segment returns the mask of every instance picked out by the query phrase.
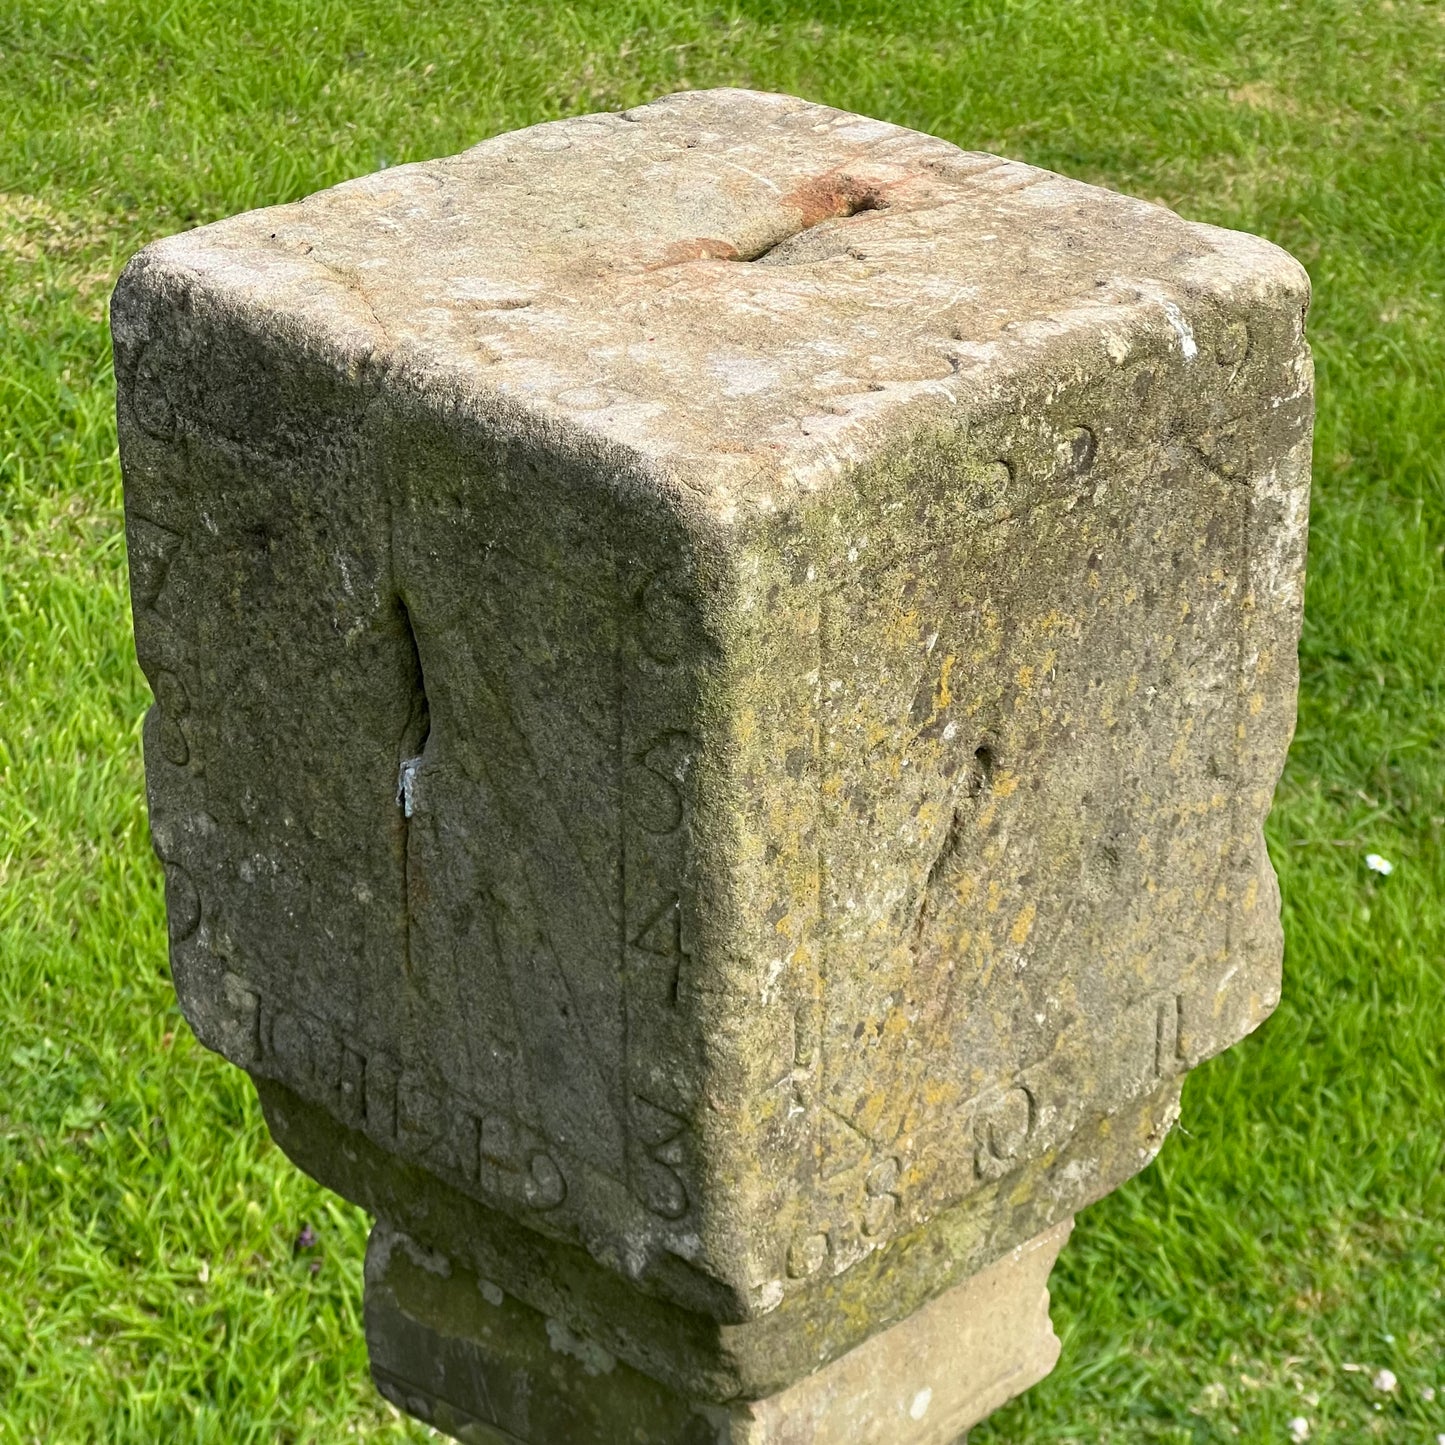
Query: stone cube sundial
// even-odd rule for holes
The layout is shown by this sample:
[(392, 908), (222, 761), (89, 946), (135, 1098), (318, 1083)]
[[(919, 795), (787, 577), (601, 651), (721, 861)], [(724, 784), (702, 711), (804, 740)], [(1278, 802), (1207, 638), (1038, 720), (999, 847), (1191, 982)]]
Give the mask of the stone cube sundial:
[(274, 1135), (300, 1166), (379, 1217), (368, 1264), (368, 1335), (378, 1381), (396, 1401), (466, 1439), (599, 1442), (944, 1442), (1048, 1370), (1055, 1353), (1042, 1285), (1072, 1215), (1147, 1164), (1175, 1118), (1183, 1072), (1253, 1029), (1279, 997), (1278, 898), (1260, 832), (1292, 728), (1312, 413), (1304, 272), (1278, 248), (1101, 189), (789, 97), (717, 90), (533, 128), (158, 242), (129, 265), (112, 306), (137, 647), (157, 700), (145, 727), (147, 779), (179, 1000), (201, 1040), (253, 1075)]

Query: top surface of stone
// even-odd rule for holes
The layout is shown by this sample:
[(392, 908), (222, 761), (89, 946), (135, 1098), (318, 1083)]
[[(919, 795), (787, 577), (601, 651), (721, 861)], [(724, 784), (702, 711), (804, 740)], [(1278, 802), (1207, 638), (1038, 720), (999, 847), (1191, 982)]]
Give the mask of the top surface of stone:
[(870, 439), (892, 423), (982, 402), (1053, 343), (1074, 338), (1119, 362), (1141, 330), (1165, 335), (1191, 356), (1190, 297), (1302, 288), (1302, 272), (1286, 254), (1258, 238), (1185, 221), (1167, 209), (895, 126), (784, 96), (725, 90), (673, 95), (632, 111), (558, 121), (495, 137), (456, 157), (381, 171), (291, 204), (249, 213), (157, 243), (148, 262), (200, 276), (204, 287), (261, 325), (289, 327), (352, 363), (368, 358), (410, 376), (417, 385), (488, 407), (510, 403), (622, 449), (699, 492), (725, 521), (743, 504), (772, 511), (779, 487), (804, 484), (867, 452)]

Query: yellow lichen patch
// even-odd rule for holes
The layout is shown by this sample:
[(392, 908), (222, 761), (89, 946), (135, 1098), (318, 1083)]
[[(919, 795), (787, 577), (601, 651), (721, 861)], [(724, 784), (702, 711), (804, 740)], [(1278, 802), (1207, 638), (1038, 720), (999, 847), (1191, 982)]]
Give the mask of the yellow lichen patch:
[(1264, 705), (1264, 698), (1262, 694), (1256, 692), (1249, 698), (1248, 708), (1250, 716), (1258, 716), (1262, 710)]
[(940, 711), (948, 707), (952, 700), (950, 685), (951, 675), (957, 661), (957, 655), (950, 653), (942, 661), (935, 705), (936, 709)]
[(865, 1136), (872, 1137), (878, 1130), (878, 1126), (889, 1106), (889, 1094), (887, 1090), (878, 1089), (869, 1092), (862, 1102), (861, 1106), (854, 1111), (853, 1118), (854, 1127)]
[(894, 648), (904, 648), (919, 645), (920, 615), (916, 608), (895, 614), (885, 625), (884, 638), (888, 646)]
[(921, 833), (925, 835), (932, 833), (942, 824), (944, 817), (944, 806), (939, 800), (931, 799), (925, 801), (919, 805), (917, 815), (917, 824)]
[(895, 1007), (889, 1013), (885, 1019), (881, 1031), (881, 1037), (886, 1040), (893, 1040), (904, 1036), (908, 1031), (910, 1021), (908, 1015), (903, 1009)]
[(1025, 664), (1019, 667), (1016, 674), (1017, 686), (1026, 691), (1032, 687), (1034, 679), (1034, 669), (1031, 665)]
[(1005, 768), (997, 774), (992, 786), (992, 792), (994, 797), (1002, 799), (1012, 796), (1020, 785), (1020, 776), (1014, 771)]
[(1171, 770), (1176, 772), (1180, 769), (1187, 754), (1190, 740), (1194, 729), (1194, 719), (1191, 717), (1184, 720), (1183, 728), (1170, 753), (1169, 764)]
[[(962, 874), (954, 888), (954, 895), (960, 905), (965, 905), (971, 901), (977, 891), (978, 885), (978, 878), (972, 874)], [(964, 937), (965, 941), (967, 937), (965, 933)]]
[(996, 913), (1000, 908), (1002, 901), (1002, 886), (996, 881), (989, 881), (986, 906), (989, 913)]
[(1033, 901), (1029, 901), (1020, 911), (1011, 927), (1009, 937), (1011, 942), (1016, 946), (1022, 946), (1027, 940), (1031, 932), (1037, 913), (1037, 907)]

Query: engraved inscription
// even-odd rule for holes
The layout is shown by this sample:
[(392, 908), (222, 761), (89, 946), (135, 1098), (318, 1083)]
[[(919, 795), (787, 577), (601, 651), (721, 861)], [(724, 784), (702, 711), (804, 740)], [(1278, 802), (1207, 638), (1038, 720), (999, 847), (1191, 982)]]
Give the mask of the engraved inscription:
[(819, 1121), (820, 1177), (827, 1180), (853, 1170), (870, 1152), (870, 1141), (848, 1118), (824, 1103)]
[(877, 1164), (870, 1170), (865, 1183), (866, 1202), (863, 1209), (862, 1232), (871, 1239), (881, 1235), (891, 1223), (901, 1202), (897, 1189), (901, 1171), (901, 1161), (895, 1157), (888, 1157)]
[(472, 1186), (478, 1182), (480, 1163), (479, 1139), (481, 1122), (475, 1114), (454, 1108), (451, 1101), (438, 1095), (420, 1077), (404, 1074), (397, 1085), (396, 1142), (399, 1153), (423, 1162), (438, 1173), (459, 1177)]
[(199, 892), (188, 871), (179, 863), (163, 859), (167, 920), (169, 937), (172, 945), (183, 943), (197, 931), (201, 920), (201, 902)]
[(182, 541), (180, 533), (133, 512), (128, 519), (128, 555), (133, 599), (138, 608), (148, 611), (154, 610), (165, 587), (171, 565)]
[(639, 825), (652, 834), (667, 835), (677, 830), (684, 820), (684, 789), (697, 749), (697, 740), (688, 731), (667, 731), (651, 741), (637, 759), (639, 775), (632, 780), (629, 801)]
[(980, 1179), (989, 1180), (999, 1178), (1021, 1161), (1020, 1157), (1034, 1129), (1036, 1114), (1033, 1096), (1025, 1086), (1017, 1085), (988, 1096), (980, 1101), (975, 1118), (975, 1172)]
[(681, 1218), (689, 1208), (688, 1194), (678, 1169), (684, 1160), (683, 1143), (686, 1125), (683, 1118), (638, 1095), (634, 1100), (633, 1119), (636, 1136), (642, 1147), (634, 1169), (634, 1187), (640, 1199), (655, 1213), (669, 1220)]
[(532, 1153), (528, 1162), (528, 1174), (522, 1185), (524, 1202), (532, 1209), (542, 1211), (554, 1208), (564, 1202), (566, 1195), (566, 1185), (559, 1167), (549, 1153), (539, 1149)]
[(161, 603), (177, 557), (185, 541), (181, 533), (133, 512), (127, 522), (127, 541), (132, 592), (136, 611), (137, 647), (156, 700), (155, 741), (163, 758), (176, 767), (186, 767), (192, 751), (184, 720), (191, 713), (191, 697), (179, 669), (185, 665), (186, 645)]
[(158, 740), (161, 752), (167, 761), (178, 767), (184, 767), (190, 759), (190, 748), (182, 720), (189, 711), (189, 700), (181, 680), (174, 673), (163, 671), (156, 675), (155, 690), (159, 708), (158, 725)]
[(795, 1231), (784, 1261), (787, 1277), (796, 1280), (809, 1278), (827, 1265), (831, 1273), (837, 1275), (880, 1246), (901, 1218), (903, 1205), (902, 1182), (904, 1160), (900, 1155), (870, 1153), (867, 1139), (855, 1130), (846, 1130), (856, 1140), (845, 1165), (826, 1176), (825, 1192), (813, 1201), (817, 1213)]
[[(805, 1280), (826, 1266), (834, 1274), (846, 1269), (914, 1219), (920, 1207), (944, 1208), (977, 1188), (992, 1184), (1063, 1144), (1088, 1117), (1104, 1118), (1113, 1108), (1089, 1110), (1078, 1084), (1079, 1051), (1058, 1040), (1048, 1055), (1014, 1072), (1009, 1078), (947, 1111), (924, 1113), (910, 1129), (909, 1155), (926, 1159), (965, 1156), (971, 1160), (971, 1182), (944, 1190), (926, 1181), (903, 1197), (905, 1158), (883, 1139), (866, 1136), (847, 1117), (823, 1104), (817, 1106), (819, 1198), (793, 1231), (783, 1263), (789, 1280)], [(1107, 1032), (1118, 1044), (1111, 1087), (1116, 1108), (1155, 1090), (1186, 1067), (1187, 1017), (1185, 996), (1172, 992), (1147, 996), (1121, 1011)], [(806, 1003), (799, 1007), (798, 1040), (809, 1035), (801, 1023), (810, 1009)], [(796, 1082), (797, 1070), (779, 1083)]]
[(636, 600), (632, 626), (620, 635), (617, 659), (621, 722), (623, 818), (621, 971), (625, 989), (628, 1108), (628, 1181), (631, 1194), (658, 1219), (673, 1221), (688, 1213), (686, 1122), (696, 1105), (699, 1083), (697, 1020), (688, 1005), (693, 987), (693, 930), (697, 897), (691, 874), (691, 814), (700, 741), (690, 727), (696, 707), (694, 670), (708, 647), (683, 568), (670, 561), (660, 569), (643, 573), (626, 569), (619, 589)]
[(142, 429), (153, 438), (163, 441), (170, 440), (176, 429), (177, 421), (174, 407), (167, 392), (164, 348), (158, 343), (146, 344), (138, 358), (130, 392), (131, 406)]
[(797, 1005), (794, 1014), (794, 1069), (800, 1071), (810, 1071), (818, 1057), (819, 1037), (818, 1009), (814, 1001), (806, 1000)]
[(963, 475), (963, 504), (982, 516), (988, 516), (1004, 505), (1011, 492), (1014, 479), (1014, 470), (1010, 462), (1001, 459), (984, 465), (975, 464), (965, 467)]
[(397, 1138), (397, 1105), (400, 1077), (398, 1067), (383, 1054), (373, 1052), (364, 1057), (362, 1074), (362, 1104), (360, 1124), (366, 1133), (379, 1142), (388, 1142)]
[(682, 899), (674, 892), (656, 906), (632, 942), (634, 946), (667, 961), (667, 997), (673, 1006), (677, 1005), (685, 966), (691, 961), (683, 945), (682, 924)]
[(440, 1092), (420, 1074), (402, 1069), (382, 1052), (364, 1053), (321, 1020), (297, 1010), (264, 1005), (244, 981), (228, 975), (227, 998), (234, 1001), (225, 1035), (237, 1049), (226, 1056), (282, 1083), (384, 1146), (491, 1202), (501, 1201), (541, 1212), (563, 1204), (568, 1192), (562, 1168), (538, 1135), (520, 1121), (497, 1109), (479, 1109), (447, 1092)]
[(355, 1127), (363, 1124), (365, 1117), (366, 1058), (362, 1054), (347, 1044), (342, 1050), (337, 1092), (338, 1112), (343, 1121)]

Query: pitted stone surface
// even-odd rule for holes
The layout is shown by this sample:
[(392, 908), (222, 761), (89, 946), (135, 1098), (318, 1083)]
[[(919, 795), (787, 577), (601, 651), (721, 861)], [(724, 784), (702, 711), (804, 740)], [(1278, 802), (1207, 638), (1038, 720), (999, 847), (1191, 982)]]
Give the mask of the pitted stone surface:
[(720, 90), (535, 128), (157, 243), (130, 265), (113, 304), (137, 648), (158, 700), (145, 729), (152, 827), (166, 873), (176, 988), (199, 1037), (256, 1076), (274, 1131), (299, 1163), (403, 1229), (676, 1388), (713, 1401), (770, 1394), (1102, 1195), (1152, 1158), (1174, 1117), (1182, 1072), (1258, 1025), (1279, 997), (1278, 899), (1260, 833), (1292, 727), (1312, 411), (1303, 271), (1274, 246), (1041, 171), (786, 97)]

